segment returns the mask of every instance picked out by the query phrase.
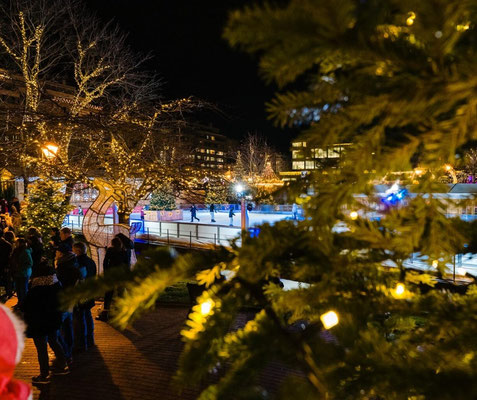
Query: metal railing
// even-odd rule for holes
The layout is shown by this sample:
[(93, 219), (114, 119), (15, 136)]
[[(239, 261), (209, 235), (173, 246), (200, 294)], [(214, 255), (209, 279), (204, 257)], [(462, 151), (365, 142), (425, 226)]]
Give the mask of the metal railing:
[[(141, 223), (142, 227), (136, 232), (136, 240), (148, 243), (164, 243), (176, 246), (191, 247), (200, 247), (217, 246), (221, 245), (225, 246), (229, 246), (231, 242), (240, 236), (241, 228), (236, 226), (232, 226), (212, 224), (202, 224), (185, 222), (163, 221), (148, 221), (130, 218), (130, 224)], [(63, 226), (67, 226), (75, 232), (80, 232), (82, 229), (83, 216), (75, 215), (68, 215), (63, 222)], [(113, 220), (112, 217), (105, 216), (105, 224), (112, 224)]]

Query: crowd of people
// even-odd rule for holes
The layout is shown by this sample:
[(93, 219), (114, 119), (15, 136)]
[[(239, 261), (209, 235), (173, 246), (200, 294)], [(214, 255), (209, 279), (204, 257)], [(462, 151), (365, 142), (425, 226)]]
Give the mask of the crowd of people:
[[(85, 243), (74, 240), (70, 229), (66, 227), (60, 229), (53, 227), (48, 238), (44, 241), (39, 231), (35, 227), (30, 228), (23, 234), (19, 234), (10, 226), (0, 227), (0, 284), (5, 292), (1, 300), (5, 302), (16, 294), (17, 302), (13, 307), (16, 313), (22, 317), (27, 327), (26, 331), (27, 337), (32, 338), (37, 351), (40, 370), (40, 374), (31, 379), (34, 384), (48, 384), (52, 375), (64, 375), (69, 373), (73, 360), (73, 353), (85, 351), (95, 347), (94, 330), (94, 321), (91, 310), (95, 305), (95, 298), (78, 303), (70, 310), (63, 310), (60, 303), (60, 293), (66, 289), (73, 287), (97, 276), (97, 265), (87, 254), (87, 247)], [(104, 264), (105, 273), (116, 267), (130, 269), (133, 242), (126, 235), (118, 234), (112, 239), (111, 246), (107, 249)], [(107, 292), (104, 297), (104, 308), (98, 319), (107, 320), (113, 297), (113, 292)], [(55, 353), (55, 359), (50, 367), (47, 345)]]

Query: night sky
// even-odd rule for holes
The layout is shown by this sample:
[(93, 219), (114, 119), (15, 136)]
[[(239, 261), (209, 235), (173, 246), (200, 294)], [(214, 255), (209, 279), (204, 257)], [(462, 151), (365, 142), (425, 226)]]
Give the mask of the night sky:
[(220, 109), (222, 113), (209, 113), (200, 117), (202, 123), (211, 123), (227, 136), (238, 139), (250, 132), (259, 132), (268, 138), (269, 143), (286, 153), (293, 133), (274, 127), (272, 123), (266, 119), (265, 102), (271, 98), (275, 88), (264, 84), (258, 75), (257, 58), (230, 48), (221, 36), (229, 11), (253, 2), (252, 0), (212, 0), (206, 1), (188, 0), (89, 0), (89, 6), (105, 20), (115, 19), (124, 31), (128, 32), (131, 46), (138, 51), (144, 53), (152, 52), (154, 57), (146, 67), (156, 72), (164, 79), (163, 94), (168, 99), (187, 97), (191, 95), (214, 104)]

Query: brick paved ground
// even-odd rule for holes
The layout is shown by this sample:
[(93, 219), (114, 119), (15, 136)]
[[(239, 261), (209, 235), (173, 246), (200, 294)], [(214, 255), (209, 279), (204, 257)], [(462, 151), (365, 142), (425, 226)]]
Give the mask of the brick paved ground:
[[(180, 332), (188, 311), (186, 307), (171, 307), (159, 306), (156, 310), (146, 315), (131, 327), (124, 331), (118, 331), (108, 324), (97, 320), (95, 328), (97, 348), (76, 355), (70, 375), (53, 377), (52, 383), (42, 393), (34, 387), (34, 399), (70, 400), (145, 399), (196, 399), (199, 390), (189, 389), (179, 394), (171, 383), (182, 346)], [(31, 377), (39, 374), (38, 362), (35, 348), (31, 339), (27, 339), (22, 359), (16, 371), (16, 378), (30, 382)]]
[[(97, 347), (93, 349), (75, 356), (70, 375), (53, 377), (51, 385), (46, 385), (42, 392), (34, 387), (34, 399), (49, 400), (128, 400), (137, 399), (146, 400), (167, 399), (182, 400), (196, 399), (199, 392), (198, 388), (186, 388), (181, 393), (173, 386), (172, 379), (182, 347), (180, 333), (188, 312), (188, 307), (160, 305), (155, 310), (148, 313), (124, 331), (118, 331), (109, 324), (95, 320), (95, 335)], [(39, 369), (36, 352), (32, 339), (27, 339), (22, 359), (16, 370), (15, 377), (31, 383), (31, 377), (39, 374)], [(294, 372), (275, 363), (266, 369), (261, 380), (267, 391), (273, 393), (285, 376)], [(241, 313), (237, 319), (232, 330), (244, 325), (252, 317), (253, 313)], [(16, 299), (6, 304), (11, 306), (16, 303)], [(50, 360), (55, 358), (50, 349)]]

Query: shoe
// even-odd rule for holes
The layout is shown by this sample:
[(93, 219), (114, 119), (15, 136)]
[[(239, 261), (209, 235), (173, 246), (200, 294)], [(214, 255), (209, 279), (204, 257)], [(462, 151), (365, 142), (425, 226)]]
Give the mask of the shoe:
[(212, 220), (211, 222), (216, 222), (216, 220)]
[(48, 384), (51, 382), (50, 379), (50, 377), (48, 376), (45, 377), (41, 375), (33, 377), (32, 378), (32, 383), (37, 385)]
[(54, 375), (66, 375), (70, 373), (70, 369), (68, 365), (67, 365), (63, 367), (55, 367), (51, 370), (51, 374)]

